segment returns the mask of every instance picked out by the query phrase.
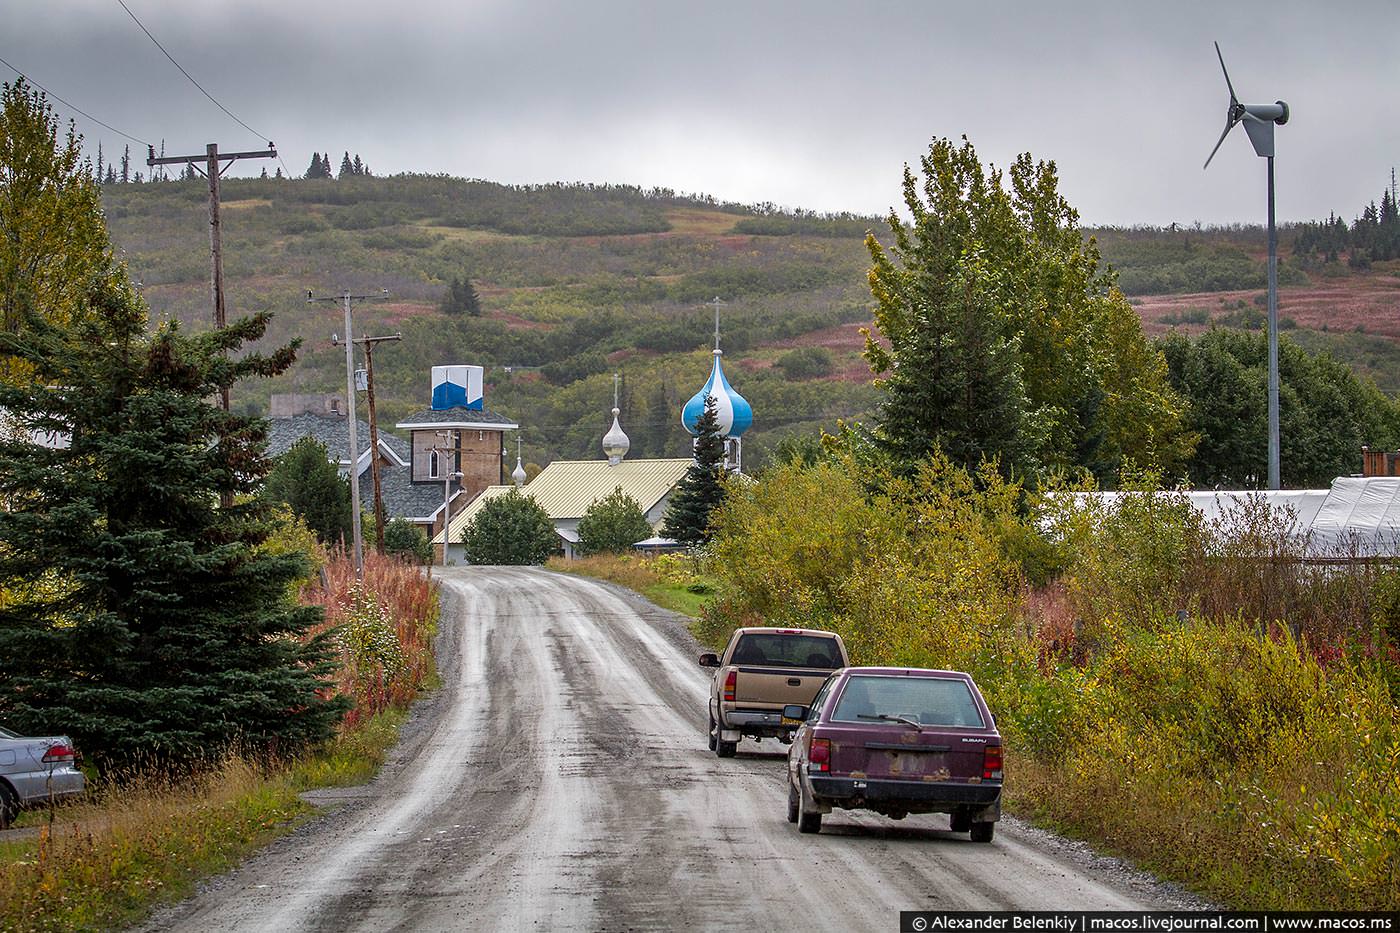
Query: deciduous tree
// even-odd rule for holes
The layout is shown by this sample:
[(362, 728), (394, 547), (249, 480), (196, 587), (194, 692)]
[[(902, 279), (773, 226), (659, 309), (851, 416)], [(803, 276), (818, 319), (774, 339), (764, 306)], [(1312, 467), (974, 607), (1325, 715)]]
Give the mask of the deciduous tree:
[(549, 514), (531, 497), (512, 490), (488, 500), (463, 531), (462, 540), (467, 560), (473, 564), (516, 565), (543, 563), (558, 547), (559, 539)]
[(577, 527), (580, 549), (584, 554), (615, 553), (626, 552), (633, 544), (653, 536), (653, 529), (646, 519), (638, 502), (618, 486), (612, 493), (592, 503), (581, 518)]

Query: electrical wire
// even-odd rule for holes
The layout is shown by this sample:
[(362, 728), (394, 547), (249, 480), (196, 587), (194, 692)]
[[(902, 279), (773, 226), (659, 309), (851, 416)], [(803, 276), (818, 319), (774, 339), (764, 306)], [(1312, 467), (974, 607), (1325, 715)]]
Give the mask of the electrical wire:
[(224, 113), (255, 136), (267, 141), (268, 136), (259, 133), (235, 115), (203, 88), (151, 33), (129, 8), (123, 0), (116, 0), (136, 24), (176, 68), (202, 93)]
[(148, 141), (140, 139), (124, 132), (92, 116), (54, 93), (1, 57), (0, 62), (29, 83), (33, 85), (50, 97), (92, 122), (109, 130), (129, 140), (148, 147), (151, 145)]

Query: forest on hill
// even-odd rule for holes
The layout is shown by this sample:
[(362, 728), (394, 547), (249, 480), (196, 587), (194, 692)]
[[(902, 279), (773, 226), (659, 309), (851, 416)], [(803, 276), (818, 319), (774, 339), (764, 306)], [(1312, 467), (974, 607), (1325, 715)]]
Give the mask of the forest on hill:
[[(339, 177), (227, 179), (222, 183), (224, 260), (228, 313), (277, 312), (265, 343), (304, 338), (298, 362), (281, 378), (234, 390), (235, 407), (265, 412), (270, 392), (343, 392), (343, 353), (330, 342), (344, 328), (339, 306), (305, 303), (305, 294), (388, 293), (387, 300), (356, 305), (356, 334), (402, 334), (402, 343), (382, 345), (374, 357), (381, 424), (387, 425), (428, 403), (430, 366), (452, 362), (486, 367), (486, 406), (521, 423), (525, 460), (542, 464), (558, 457), (595, 457), (611, 418), (613, 372), (623, 376), (622, 421), (636, 456), (680, 456), (689, 449), (678, 419), (680, 407), (706, 380), (713, 346), (714, 298), (719, 297), (726, 370), (734, 387), (754, 404), (755, 424), (747, 438), (746, 465), (758, 466), (782, 439), (868, 416), (877, 400), (858, 331), (872, 320), (865, 232), (888, 238), (882, 218), (808, 213), (629, 186), (562, 184), (521, 187), (442, 176), (343, 174)], [(1400, 260), (1380, 249), (1363, 211), (1354, 228), (1335, 219), (1281, 230), (1281, 311), (1291, 339), (1313, 350), (1326, 349), (1391, 392), (1400, 391)], [(1088, 229), (1151, 333), (1262, 328), (1265, 238), (1259, 227)], [(207, 186), (200, 180), (104, 184), (101, 194), (113, 240), (155, 315), (198, 330), (209, 326)], [(1370, 212), (1393, 221), (1393, 200)]]

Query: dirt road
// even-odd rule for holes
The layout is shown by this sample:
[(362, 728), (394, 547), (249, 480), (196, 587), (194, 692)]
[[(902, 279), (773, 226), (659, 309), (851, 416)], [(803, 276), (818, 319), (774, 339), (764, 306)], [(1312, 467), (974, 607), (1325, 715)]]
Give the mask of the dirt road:
[(630, 930), (656, 928), (894, 930), (900, 909), (1025, 908), (1118, 909), (1201, 906), (1186, 896), (1030, 827), (1005, 820), (990, 846), (948, 832), (946, 816), (918, 816), (896, 823), (877, 816), (835, 811), (817, 836), (801, 836), (784, 818), (783, 745), (745, 742), (734, 759), (719, 759), (706, 750), (704, 706), (708, 674), (694, 663), (698, 648), (675, 617), (620, 590), (593, 581), (526, 568), (465, 568), (438, 572), (444, 586), (444, 625), (438, 648), (443, 688), (418, 708), (392, 761), (371, 785), (344, 794), (348, 805), (274, 845), (188, 902), (159, 914), (147, 929), (254, 931), (496, 929)]

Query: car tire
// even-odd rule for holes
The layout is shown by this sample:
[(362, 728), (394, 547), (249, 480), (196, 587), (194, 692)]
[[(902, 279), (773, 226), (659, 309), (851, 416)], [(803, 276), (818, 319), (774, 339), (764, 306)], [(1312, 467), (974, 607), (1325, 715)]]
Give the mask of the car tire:
[(965, 812), (955, 812), (950, 814), (949, 820), (950, 824), (950, 830), (953, 832), (968, 832), (972, 826), (971, 815)]
[(808, 812), (807, 808), (810, 804), (805, 791), (802, 787), (800, 777), (798, 781), (799, 786), (798, 817), (797, 822), (799, 833), (811, 834), (820, 833), (822, 814), (817, 811)]
[(995, 823), (991, 822), (973, 822), (970, 829), (971, 835), (971, 841), (979, 843), (988, 843), (992, 842), (994, 834)]
[(15, 791), (4, 781), (0, 781), (0, 830), (7, 829), (18, 816), (20, 808), (19, 798)]
[(725, 758), (730, 758), (736, 756), (737, 746), (738, 742), (731, 742), (725, 741), (717, 737), (715, 745), (715, 751), (718, 757)]
[(717, 733), (717, 727), (712, 714), (709, 718), (708, 745), (709, 750), (716, 751)]
[(799, 819), (799, 800), (798, 793), (795, 787), (789, 781), (788, 788), (787, 813), (787, 819), (789, 823), (797, 823)]

